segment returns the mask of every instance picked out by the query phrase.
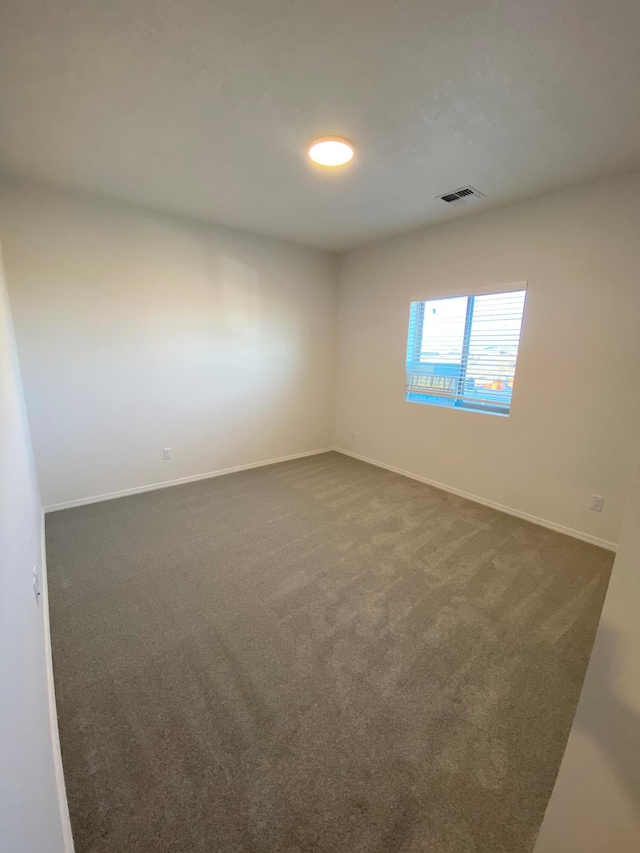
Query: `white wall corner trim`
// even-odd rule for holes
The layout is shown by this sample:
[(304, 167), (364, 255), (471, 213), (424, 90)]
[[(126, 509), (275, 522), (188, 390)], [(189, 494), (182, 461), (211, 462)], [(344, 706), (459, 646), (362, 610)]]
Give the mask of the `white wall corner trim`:
[(261, 467), (328, 452), (334, 449), (333, 446), (317, 449), (227, 468), (204, 473), (112, 492), (70, 501), (59, 503), (44, 507), (44, 512), (47, 513), (123, 497), (130, 495), (166, 488), (206, 479), (213, 478), (251, 469)]
[(42, 589), (41, 604), (43, 608), (43, 612), (45, 647), (45, 659), (52, 745), (54, 765), (65, 853), (74, 853), (74, 847), (62, 760), (58, 723), (53, 667), (50, 624), (45, 528), (45, 514), (43, 510), (41, 523), (42, 527), (41, 539), (42, 545), (41, 575)]
[(504, 505), (407, 471), (397, 467), (339, 447), (335, 445), (332, 449), (340, 453), (418, 481), (469, 500), (550, 529), (567, 535), (614, 552), (617, 550), (617, 544), (582, 532)]

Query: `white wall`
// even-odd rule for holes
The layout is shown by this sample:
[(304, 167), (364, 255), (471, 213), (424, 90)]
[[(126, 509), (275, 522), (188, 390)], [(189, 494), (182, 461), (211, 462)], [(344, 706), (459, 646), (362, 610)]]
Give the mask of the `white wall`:
[[(335, 442), (338, 446), (464, 492), (611, 543), (617, 542), (623, 509), (629, 487), (640, 422), (640, 236), (640, 174), (601, 183), (379, 243), (347, 254), (340, 260), (340, 288), (337, 413)], [(528, 280), (528, 294), (511, 413), (508, 418), (405, 402), (403, 390), (409, 304), (412, 300), (496, 290)], [(592, 493), (605, 496), (605, 510), (601, 515), (588, 510)]]
[[(45, 506), (327, 447), (331, 444), (334, 391), (336, 285), (335, 257), (314, 250), (131, 207), (9, 183), (0, 200), (0, 230), (38, 474)], [(162, 461), (162, 448), (172, 447), (173, 462)]]
[(640, 599), (640, 470), (638, 470), (627, 511), (611, 580), (586, 677), (569, 741), (534, 853), (637, 853), (640, 849), (640, 619), (637, 612)]
[[(594, 185), (368, 247), (346, 255), (341, 261), (336, 444), (351, 451), (608, 542), (616, 542), (640, 427), (640, 283), (640, 176)], [(335, 271), (331, 255), (111, 203), (10, 183), (0, 202), (0, 224), (32, 431), (45, 503), (54, 504), (329, 446), (334, 373)], [(44, 608), (35, 606), (31, 585), (32, 565), (43, 571), (39, 504), (5, 295), (0, 300), (0, 590), (2, 658), (0, 681), (0, 765), (0, 846), (9, 853), (62, 852), (68, 825), (61, 822), (48, 705)], [(610, 849), (622, 853), (638, 850), (640, 779), (635, 758), (640, 744), (640, 636), (636, 611), (640, 593), (640, 480), (636, 484), (578, 714), (535, 853), (587, 853)], [(414, 299), (488, 291), (527, 279), (529, 290), (511, 417), (507, 418), (405, 403), (403, 374), (409, 302)], [(587, 510), (591, 493), (606, 495), (603, 515)], [(173, 462), (161, 461), (164, 446), (173, 447)]]
[(52, 731), (47, 678), (48, 626), (45, 616), (46, 599), (36, 603), (32, 580), (34, 565), (43, 578), (42, 514), (32, 457), (10, 315), (0, 260), (0, 850), (5, 853), (61, 853), (65, 850), (64, 831), (69, 832), (68, 815), (63, 829), (53, 750), (59, 750), (56, 731)]

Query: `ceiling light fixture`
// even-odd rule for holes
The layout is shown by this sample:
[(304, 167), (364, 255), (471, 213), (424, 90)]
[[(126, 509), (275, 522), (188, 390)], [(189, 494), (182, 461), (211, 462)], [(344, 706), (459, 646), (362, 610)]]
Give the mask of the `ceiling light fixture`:
[(317, 164), (328, 167), (335, 167), (344, 165), (350, 162), (354, 156), (354, 147), (348, 140), (337, 137), (324, 137), (311, 142), (308, 148), (308, 155), (311, 160)]

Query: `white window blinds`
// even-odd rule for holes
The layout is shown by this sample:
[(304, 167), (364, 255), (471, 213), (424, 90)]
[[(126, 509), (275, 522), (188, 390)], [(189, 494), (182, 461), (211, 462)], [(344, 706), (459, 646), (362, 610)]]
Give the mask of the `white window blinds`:
[(413, 402), (470, 409), (508, 415), (510, 408), (526, 294), (525, 290), (439, 299), (411, 303), (406, 364), (406, 400)]

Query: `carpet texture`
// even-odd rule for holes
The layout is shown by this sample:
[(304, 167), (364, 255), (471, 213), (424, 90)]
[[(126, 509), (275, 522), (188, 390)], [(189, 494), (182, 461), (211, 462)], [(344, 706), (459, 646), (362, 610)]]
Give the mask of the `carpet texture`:
[(46, 519), (54, 664), (63, 759), (77, 853), (528, 853), (532, 848), (568, 736), (614, 557), (605, 551), (334, 452), (51, 514)]

